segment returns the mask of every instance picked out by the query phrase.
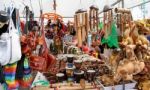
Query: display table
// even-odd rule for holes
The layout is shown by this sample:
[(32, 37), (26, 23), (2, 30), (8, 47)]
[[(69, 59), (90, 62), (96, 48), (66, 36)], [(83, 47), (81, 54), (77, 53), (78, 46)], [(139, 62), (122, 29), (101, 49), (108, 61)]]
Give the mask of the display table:
[[(82, 86), (81, 88), (80, 84), (75, 84), (71, 85), (68, 83), (59, 83), (51, 85), (52, 88), (45, 87), (37, 86), (39, 87), (35, 87), (31, 90), (82, 90)], [(86, 83), (85, 89), (83, 90), (97, 90), (99, 89), (95, 88), (95, 86), (89, 83)]]

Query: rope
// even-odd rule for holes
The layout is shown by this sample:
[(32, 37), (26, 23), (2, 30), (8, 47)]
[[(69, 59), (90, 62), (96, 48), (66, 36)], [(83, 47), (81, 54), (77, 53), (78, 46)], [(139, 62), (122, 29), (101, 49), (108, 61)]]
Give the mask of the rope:
[[(43, 9), (42, 4), (42, 0), (39, 0), (40, 13), (40, 14), (39, 22), (43, 20), (41, 20), (42, 18)], [(42, 26), (42, 21), (41, 24)]]
[(78, 7), (80, 8), (78, 9), (82, 9), (82, 0), (80, 0), (79, 5)]
[(93, 1), (93, 5), (96, 5), (96, 1), (94, 0)]

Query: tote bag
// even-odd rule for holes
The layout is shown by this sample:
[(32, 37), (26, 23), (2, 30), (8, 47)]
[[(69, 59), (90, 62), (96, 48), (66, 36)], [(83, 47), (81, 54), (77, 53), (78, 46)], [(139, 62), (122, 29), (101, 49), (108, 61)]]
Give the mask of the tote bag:
[(16, 29), (12, 20), (11, 18), (10, 20), (9, 29), (9, 33), (11, 37), (11, 41), (10, 39), (11, 43), (11, 50), (10, 54), (11, 52), (11, 57), (9, 63), (10, 64), (14, 63), (20, 60), (21, 58), (21, 50), (20, 37), (18, 30)]
[(11, 38), (9, 34), (10, 33), (3, 33), (0, 37), (0, 64), (3, 66), (9, 63), (11, 56), (11, 40), (10, 42)]

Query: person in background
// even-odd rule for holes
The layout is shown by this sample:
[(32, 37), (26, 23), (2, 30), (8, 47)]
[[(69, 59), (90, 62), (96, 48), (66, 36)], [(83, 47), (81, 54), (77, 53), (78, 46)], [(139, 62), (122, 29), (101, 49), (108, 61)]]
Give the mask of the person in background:
[(45, 27), (45, 34), (46, 40), (45, 38), (47, 46), (49, 49), (49, 51), (51, 46), (49, 45), (51, 45), (55, 42), (53, 40), (54, 36), (54, 32), (52, 26), (51, 20), (48, 20), (47, 25)]
[(69, 20), (67, 24), (67, 28), (70, 32), (70, 36), (71, 35), (75, 36), (76, 35), (76, 31), (73, 25), (73, 22), (72, 24)]
[(71, 33), (67, 30), (65, 33), (64, 37), (63, 38), (63, 43), (66, 44), (71, 44), (72, 42), (72, 40), (73, 36), (69, 34)]
[(60, 33), (60, 30), (57, 24), (53, 24), (54, 36), (54, 40), (53, 38), (54, 42), (54, 47), (55, 51), (54, 49), (55, 53), (55, 54), (59, 54), (62, 53), (62, 37)]
[(75, 36), (73, 36), (72, 41), (72, 45), (76, 46), (78, 43), (77, 37)]
[(89, 53), (89, 48), (86, 42), (83, 42), (82, 51), (87, 54)]

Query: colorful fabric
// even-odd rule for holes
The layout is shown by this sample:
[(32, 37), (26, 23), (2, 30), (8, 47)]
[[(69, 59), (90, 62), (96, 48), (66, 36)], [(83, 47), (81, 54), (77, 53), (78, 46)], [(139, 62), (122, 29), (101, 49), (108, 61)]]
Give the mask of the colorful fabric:
[(21, 86), (27, 88), (25, 87), (30, 87), (31, 85), (32, 80), (31, 69), (29, 65), (28, 58), (26, 57), (24, 61), (24, 72), (23, 79), (19, 81)]
[(99, 29), (102, 30), (103, 28), (103, 23), (101, 21), (99, 24)]
[(4, 73), (5, 81), (7, 88), (7, 90), (10, 90), (17, 89), (19, 86), (18, 82), (15, 80), (16, 70), (17, 66), (17, 62), (15, 63), (6, 65), (5, 67), (4, 65)]
[(5, 84), (3, 85), (4, 89), (5, 90), (15, 90), (13, 89), (17, 90), (19, 87), (20, 86), (26, 88), (31, 86), (32, 80), (31, 70), (29, 66), (28, 58), (25, 57), (23, 69), (23, 78), (19, 80), (16, 80), (15, 75), (16, 77), (17, 62), (13, 64), (9, 64), (5, 66), (4, 65), (4, 70)]
[(103, 44), (107, 44), (111, 49), (113, 47), (118, 48), (119, 47), (118, 38), (117, 28), (115, 24), (116, 23), (112, 23), (111, 29), (111, 33), (107, 36), (109, 37), (104, 38), (106, 37), (103, 37), (101, 43)]

